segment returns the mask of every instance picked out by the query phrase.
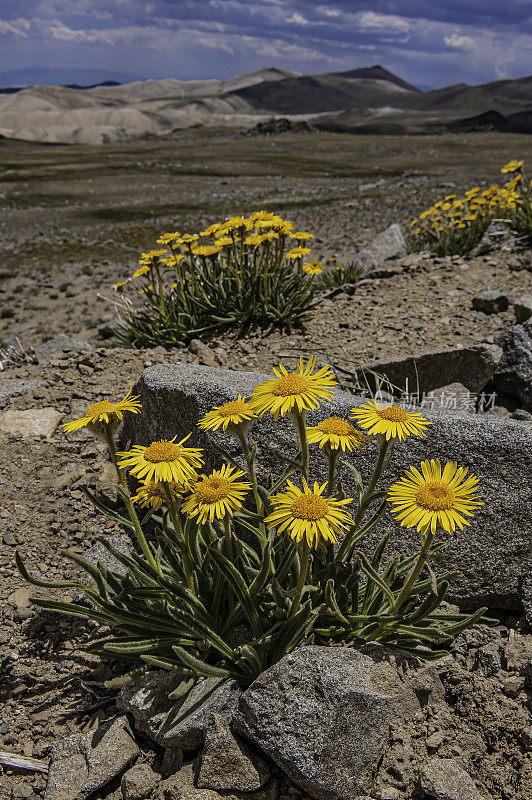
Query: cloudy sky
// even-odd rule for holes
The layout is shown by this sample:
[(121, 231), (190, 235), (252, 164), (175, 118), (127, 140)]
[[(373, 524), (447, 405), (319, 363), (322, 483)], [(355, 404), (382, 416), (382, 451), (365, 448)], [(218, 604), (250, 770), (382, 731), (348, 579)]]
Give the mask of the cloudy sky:
[(441, 86), (461, 81), (477, 83), (508, 77), (520, 77), (532, 73), (532, 0), (333, 0), (122, 0), (0, 0), (0, 73), (33, 66), (61, 69), (97, 69), (139, 77), (224, 78), (270, 65), (274, 65), (301, 72), (320, 72), (349, 69), (379, 63), (417, 85)]

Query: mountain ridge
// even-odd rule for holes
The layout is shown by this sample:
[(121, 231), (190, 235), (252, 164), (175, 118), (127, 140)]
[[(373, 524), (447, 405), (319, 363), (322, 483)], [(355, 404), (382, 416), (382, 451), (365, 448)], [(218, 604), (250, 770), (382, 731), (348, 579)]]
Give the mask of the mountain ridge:
[(305, 120), (323, 130), (357, 133), (419, 134), (490, 127), (523, 133), (532, 132), (532, 76), (500, 80), (472, 86), (465, 83), (424, 91), (377, 64), (340, 72), (302, 74), (272, 66), (227, 79), (181, 80), (173, 78), (157, 79), (85, 87), (43, 84), (0, 95), (0, 136), (31, 141), (63, 143), (98, 144), (166, 136), (176, 130), (198, 126), (250, 128), (267, 119), (285, 116), (295, 121)]

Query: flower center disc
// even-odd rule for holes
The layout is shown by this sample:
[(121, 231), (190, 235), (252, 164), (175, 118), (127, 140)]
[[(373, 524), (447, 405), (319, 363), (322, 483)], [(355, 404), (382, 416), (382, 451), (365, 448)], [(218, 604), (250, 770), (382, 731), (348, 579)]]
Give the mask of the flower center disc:
[(454, 493), (452, 489), (445, 484), (438, 482), (427, 482), (418, 492), (416, 496), (416, 501), (419, 506), (431, 511), (444, 510), (451, 508), (454, 503)]
[(408, 418), (408, 414), (405, 409), (395, 405), (391, 405), (384, 408), (377, 410), (378, 416), (386, 420), (396, 422), (405, 422)]
[(218, 410), (218, 414), (222, 417), (226, 417), (239, 414), (248, 412), (248, 408), (244, 402), (238, 400), (225, 403)]
[(291, 509), (293, 516), (299, 519), (303, 519), (315, 521), (325, 517), (328, 511), (328, 505), (325, 499), (320, 496), (312, 495), (301, 495), (295, 499), (292, 503)]
[(169, 462), (175, 460), (180, 453), (181, 449), (179, 446), (167, 440), (161, 440), (161, 441), (153, 443), (148, 447), (144, 453), (144, 460), (148, 461), (152, 463), (157, 463), (165, 461)]
[(213, 503), (225, 498), (228, 494), (231, 487), (229, 482), (223, 478), (215, 476), (211, 476), (200, 484), (198, 486), (196, 490), (198, 497), (205, 503)]
[(354, 433), (356, 429), (350, 423), (343, 419), (338, 417), (331, 417), (319, 423), (318, 426), (319, 430), (327, 434), (335, 434), (341, 436), (346, 436)]
[(105, 400), (98, 402), (91, 405), (88, 408), (87, 415), (94, 415), (113, 412), (115, 408), (115, 404)]
[(282, 377), (277, 382), (272, 391), (274, 395), (286, 397), (287, 396), (299, 394), (308, 389), (309, 385), (308, 379), (304, 376), (297, 373), (293, 373)]

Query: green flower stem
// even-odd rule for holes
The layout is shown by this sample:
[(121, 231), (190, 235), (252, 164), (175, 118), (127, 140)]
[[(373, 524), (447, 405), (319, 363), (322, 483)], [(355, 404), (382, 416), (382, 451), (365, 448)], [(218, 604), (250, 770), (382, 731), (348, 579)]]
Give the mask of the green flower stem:
[(117, 475), (120, 487), (124, 490), (124, 498), (132, 524), (139, 544), (151, 567), (160, 574), (160, 568), (156, 562), (145, 538), (136, 512), (131, 497), (125, 476), (123, 470), (119, 467), (116, 452), (115, 444), (112, 432), (109, 425), (105, 425), (105, 437)]
[(435, 533), (430, 532), (428, 524), (422, 533), (424, 541), (419, 557), (414, 565), (408, 578), (391, 610), (391, 614), (396, 614), (407, 599), (414, 584), (421, 572), (427, 560), (432, 542), (435, 536)]
[(175, 533), (181, 547), (183, 559), (183, 565), (187, 586), (189, 590), (195, 593), (195, 588), (193, 574), (190, 562), (188, 555), (186, 538), (175, 501), (167, 484), (163, 482), (163, 486), (166, 498), (166, 502)]
[(384, 470), (386, 465), (386, 457), (391, 441), (386, 439), (383, 437), (380, 444), (379, 452), (374, 472), (367, 490), (364, 495), (363, 505), (366, 499), (372, 495), (376, 487), (376, 485)]
[(304, 586), (308, 575), (310, 549), (304, 537), (299, 543), (300, 571), (296, 588), (296, 592), (291, 605), (287, 620), (289, 620), (296, 614), (299, 609)]
[(327, 444), (324, 449), (328, 459), (328, 480), (326, 492), (326, 497), (331, 497), (334, 489), (334, 480), (339, 451), (338, 449), (334, 449)]
[(302, 475), (307, 481), (308, 477), (308, 467), (309, 453), (308, 442), (306, 432), (306, 412), (304, 410), (300, 412), (292, 412), (292, 417), (294, 420), (301, 448), (301, 467)]
[(386, 466), (386, 458), (391, 442), (383, 437), (380, 443), (379, 451), (373, 475), (367, 488), (362, 497), (351, 531), (345, 538), (337, 554), (337, 559), (341, 561), (345, 557), (351, 546), (358, 527), (366, 511), (368, 499), (371, 497), (382, 474)]
[[(254, 460), (250, 452), (245, 435), (240, 426), (236, 426), (235, 432), (241, 446), (248, 469), (249, 474), (253, 489), (257, 513), (259, 516), (264, 517), (264, 506), (258, 490), (258, 483), (254, 466)], [(261, 535), (262, 549), (264, 549), (266, 542), (266, 535), (265, 526), (262, 521), (259, 526)]]
[[(231, 523), (229, 515), (227, 513), (224, 517), (224, 532), (227, 551), (227, 558), (233, 563), (234, 561), (233, 544), (232, 540), (233, 536), (231, 528)], [(229, 614), (234, 610), (234, 596), (232, 588), (228, 586), (228, 600)]]

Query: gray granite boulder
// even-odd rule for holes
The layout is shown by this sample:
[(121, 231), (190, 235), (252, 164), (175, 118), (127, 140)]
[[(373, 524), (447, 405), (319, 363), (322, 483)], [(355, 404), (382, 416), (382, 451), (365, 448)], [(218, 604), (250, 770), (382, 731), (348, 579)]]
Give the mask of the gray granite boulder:
[(512, 395), (519, 400), (526, 410), (532, 410), (532, 319), (523, 324), (511, 327), (496, 339), (496, 344), (502, 348), (503, 356), (496, 370), (493, 380), (494, 387), (497, 391)]
[(140, 751), (130, 731), (126, 717), (120, 717), (103, 724), (96, 731), (84, 734), (78, 733), (58, 741), (53, 745), (44, 800), (84, 800), (121, 773), (138, 755)]
[(372, 790), (377, 765), (383, 749), (394, 704), (393, 698), (376, 692), (370, 684), (375, 665), (371, 658), (349, 648), (309, 646), (298, 649), (261, 674), (241, 696), (234, 722), (234, 728), (274, 761), (290, 779), (317, 800), (350, 800), (356, 795)]
[(459, 348), (450, 348), (431, 351), (414, 357), (408, 356), (391, 360), (374, 362), (358, 370), (359, 376), (365, 375), (368, 381), (372, 384), (371, 371), (385, 376), (390, 383), (402, 390), (406, 389), (410, 393), (417, 393), (418, 389), (421, 394), (455, 383), (461, 383), (471, 392), (476, 393), (480, 392), (493, 375), (502, 357), (502, 350), (493, 344), (475, 344)]
[[(484, 415), (456, 415), (449, 413), (425, 412), (433, 423), (426, 438), (411, 437), (396, 446), (394, 457), (381, 483), (383, 489), (403, 474), (406, 467), (432, 457), (466, 466), (479, 477), (481, 494), (485, 503), (478, 511), (469, 529), (449, 537), (440, 569), (449, 568), (459, 572), (453, 581), (449, 596), (464, 608), (476, 608), (480, 604), (511, 609), (521, 609), (520, 588), (524, 576), (530, 574), (532, 562), (529, 482), (524, 478), (531, 473), (532, 432), (519, 421), (488, 418)], [(220, 460), (209, 443), (215, 440), (238, 454), (237, 442), (223, 434), (208, 436), (196, 427), (198, 421), (211, 407), (236, 398), (239, 393), (250, 394), (254, 385), (268, 376), (247, 372), (242, 373), (192, 365), (158, 365), (145, 370), (135, 388), (142, 401), (142, 414), (127, 417), (122, 441), (144, 444), (163, 437), (184, 436), (193, 431), (189, 444), (205, 448), (207, 466), (219, 465)], [(287, 418), (276, 423), (267, 415), (256, 422), (250, 435), (260, 448), (258, 463), (263, 479), (269, 471), (279, 472), (279, 463), (273, 454), (274, 447), (293, 454), (295, 450), (293, 427)], [(380, 530), (374, 530), (361, 546), (369, 552), (373, 550), (384, 529), (393, 527), (390, 552), (416, 552), (418, 547), (417, 532), (400, 528), (391, 515), (386, 514)], [(340, 391), (333, 400), (307, 416), (311, 425), (330, 415), (348, 416), (352, 407), (360, 405), (361, 399)], [(375, 458), (375, 448), (372, 444), (365, 453), (347, 457), (368, 480)], [(311, 449), (310, 477), (323, 481), (327, 478), (325, 459), (316, 446)], [(356, 498), (356, 489), (349, 472), (344, 470), (344, 486), (347, 496)]]

